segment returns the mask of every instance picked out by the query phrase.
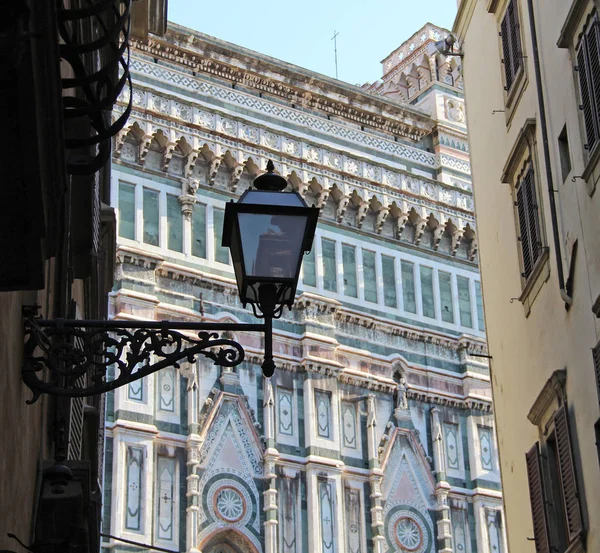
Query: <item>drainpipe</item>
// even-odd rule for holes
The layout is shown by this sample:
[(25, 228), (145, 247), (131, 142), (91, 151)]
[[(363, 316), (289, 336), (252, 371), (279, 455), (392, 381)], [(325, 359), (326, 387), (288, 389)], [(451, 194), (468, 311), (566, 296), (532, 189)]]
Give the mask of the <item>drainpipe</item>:
[(560, 295), (568, 308), (574, 303), (572, 297), (566, 292), (562, 260), (560, 239), (558, 225), (557, 213), (550, 156), (548, 135), (545, 106), (542, 87), (541, 73), (534, 13), (533, 0), (527, 0), (529, 16), (535, 77), (538, 99), (545, 166), (550, 206), (555, 256), (556, 260)]

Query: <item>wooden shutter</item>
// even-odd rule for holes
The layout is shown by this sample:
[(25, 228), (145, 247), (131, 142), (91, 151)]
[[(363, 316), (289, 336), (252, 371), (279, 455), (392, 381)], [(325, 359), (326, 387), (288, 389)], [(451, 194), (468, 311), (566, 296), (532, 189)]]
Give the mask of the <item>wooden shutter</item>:
[(595, 375), (595, 379), (597, 388), (598, 397), (600, 402), (600, 341), (592, 351), (593, 353), (593, 359)]
[(520, 35), (520, 30), (516, 0), (511, 0), (507, 10), (509, 18), (509, 23), (510, 41), (512, 65), (513, 81), (517, 73), (523, 62), (522, 57)]
[(554, 418), (559, 470), (566, 520), (568, 540), (570, 545), (579, 536), (582, 530), (582, 523), (574, 464), (570, 438), (570, 434), (568, 422), (567, 406), (565, 402), (557, 412)]
[(588, 60), (587, 66), (589, 71), (588, 76), (588, 85), (591, 95), (590, 101), (595, 132), (595, 140), (593, 145), (590, 145), (590, 151), (600, 137), (600, 35), (600, 28), (597, 19), (595, 19), (587, 33), (587, 47), (586, 51)]
[[(600, 92), (600, 72), (598, 56), (598, 48), (599, 44), (598, 35), (598, 25), (594, 24), (587, 32), (582, 39), (577, 52), (577, 64), (579, 76), (579, 92), (581, 96), (581, 108), (583, 111), (583, 119), (585, 126), (586, 145), (589, 152), (593, 149), (598, 139), (598, 108), (600, 104), (596, 97)], [(594, 80), (596, 83), (596, 95), (594, 89)], [(594, 69), (596, 73), (594, 76)]]
[(535, 184), (535, 175), (532, 167), (529, 168), (521, 179), (516, 193), (517, 199), (517, 209), (518, 213), (521, 248), (523, 260), (523, 277), (527, 280), (542, 252), (539, 219), (539, 212)]
[(527, 217), (530, 242), (532, 264), (534, 267), (541, 254), (541, 244), (539, 220), (539, 211), (536, 192), (534, 174), (533, 168), (531, 166), (523, 178), (522, 186), (524, 186), (527, 199)]
[(526, 461), (533, 525), (536, 553), (550, 553), (547, 518), (545, 507), (545, 501), (541, 470), (539, 448), (539, 444), (537, 441), (526, 455)]
[(510, 50), (510, 40), (509, 23), (508, 10), (501, 23), (501, 33), (503, 53), (503, 59), (505, 74), (506, 91), (510, 90), (512, 83), (512, 58)]
[(507, 8), (501, 23), (501, 32), (506, 84), (506, 90), (509, 91), (522, 64), (522, 55), (521, 48), (520, 31), (516, 1), (511, 0)]

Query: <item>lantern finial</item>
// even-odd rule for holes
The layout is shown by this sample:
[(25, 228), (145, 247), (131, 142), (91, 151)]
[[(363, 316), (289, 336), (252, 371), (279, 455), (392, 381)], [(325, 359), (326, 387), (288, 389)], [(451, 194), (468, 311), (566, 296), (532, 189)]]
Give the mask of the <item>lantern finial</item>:
[(267, 191), (283, 191), (287, 186), (287, 180), (274, 172), (275, 168), (273, 162), (269, 158), (267, 165), (267, 172), (257, 177), (253, 182), (254, 187), (258, 190)]

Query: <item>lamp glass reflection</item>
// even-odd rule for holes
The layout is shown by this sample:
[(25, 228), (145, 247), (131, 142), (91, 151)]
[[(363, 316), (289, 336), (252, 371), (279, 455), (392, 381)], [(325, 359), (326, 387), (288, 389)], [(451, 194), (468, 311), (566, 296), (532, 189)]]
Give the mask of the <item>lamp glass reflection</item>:
[(301, 250), (307, 222), (307, 216), (238, 213), (238, 217), (242, 249), (246, 274), (252, 277), (260, 278), (295, 279), (298, 264), (303, 256)]

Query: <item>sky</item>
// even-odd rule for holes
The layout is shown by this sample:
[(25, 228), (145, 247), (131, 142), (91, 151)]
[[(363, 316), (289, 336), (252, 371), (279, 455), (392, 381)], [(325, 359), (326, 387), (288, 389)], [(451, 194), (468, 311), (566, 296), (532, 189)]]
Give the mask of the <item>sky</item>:
[(168, 0), (168, 16), (169, 20), (215, 37), (334, 78), (336, 74), (333, 34), (337, 30), (338, 79), (358, 85), (378, 80), (382, 76), (381, 61), (427, 22), (450, 29), (457, 13), (456, 0), (303, 0), (296, 2), (269, 0), (229, 0), (220, 2), (200, 0)]

